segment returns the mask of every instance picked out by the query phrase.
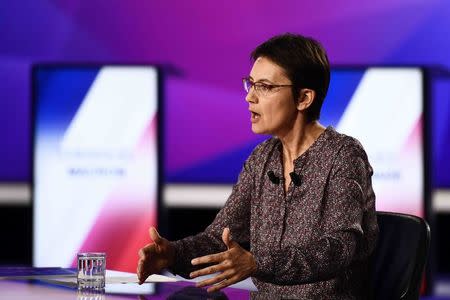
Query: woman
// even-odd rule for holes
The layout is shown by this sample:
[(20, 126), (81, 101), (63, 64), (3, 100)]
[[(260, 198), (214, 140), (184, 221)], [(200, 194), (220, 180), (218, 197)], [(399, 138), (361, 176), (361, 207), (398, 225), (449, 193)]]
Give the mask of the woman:
[[(345, 299), (349, 298), (368, 299), (368, 258), (374, 248), (378, 232), (375, 211), (375, 197), (371, 183), (372, 170), (363, 147), (356, 139), (338, 133), (331, 127), (326, 128), (319, 123), (320, 110), (328, 89), (330, 75), (328, 58), (321, 45), (313, 39), (293, 34), (286, 34), (274, 37), (257, 47), (251, 55), (254, 63), (249, 76), (243, 79), (251, 116), (252, 132), (259, 134), (271, 134), (273, 137), (258, 145), (247, 160), (228, 200), (211, 225), (202, 233), (174, 242), (170, 242), (160, 237), (154, 228), (150, 228), (150, 236), (154, 242), (141, 249), (137, 272), (141, 283), (151, 274), (160, 272), (164, 268), (168, 268), (173, 272), (190, 278), (216, 273), (213, 277), (199, 282), (197, 286), (211, 286), (207, 291), (216, 291), (251, 276), (259, 291), (303, 298)], [(245, 249), (245, 244), (250, 244), (250, 249)]]

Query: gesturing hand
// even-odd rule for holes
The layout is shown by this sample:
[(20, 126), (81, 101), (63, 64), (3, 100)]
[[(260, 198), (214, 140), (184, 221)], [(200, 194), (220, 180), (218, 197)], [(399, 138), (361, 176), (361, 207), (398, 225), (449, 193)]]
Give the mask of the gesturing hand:
[(196, 284), (197, 287), (201, 287), (209, 285), (215, 285), (207, 289), (208, 292), (213, 292), (245, 279), (251, 275), (256, 269), (256, 263), (252, 254), (244, 249), (237, 243), (231, 240), (229, 228), (225, 228), (222, 235), (222, 239), (229, 250), (219, 253), (196, 258), (191, 261), (192, 265), (197, 265), (209, 263), (215, 263), (214, 265), (195, 271), (190, 274), (190, 277), (193, 278), (204, 275), (220, 272), (217, 276), (200, 282)]
[(168, 267), (173, 264), (174, 258), (174, 251), (173, 247), (168, 240), (161, 237), (154, 227), (149, 228), (149, 234), (154, 243), (147, 244), (147, 245), (139, 250), (139, 258), (137, 269), (137, 275), (139, 280), (139, 284), (142, 284), (147, 278), (150, 274), (160, 273), (163, 269)]

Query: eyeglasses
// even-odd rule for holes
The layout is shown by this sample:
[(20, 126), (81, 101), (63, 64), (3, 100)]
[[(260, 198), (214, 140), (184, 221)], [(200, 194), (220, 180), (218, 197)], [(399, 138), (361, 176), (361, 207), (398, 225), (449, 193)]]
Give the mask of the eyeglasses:
[(290, 87), (293, 86), (292, 84), (288, 85), (280, 85), (268, 84), (260, 82), (254, 82), (247, 77), (242, 79), (243, 83), (244, 89), (247, 93), (249, 93), (252, 87), (257, 94), (261, 96), (266, 96), (272, 93), (273, 93), (276, 88), (286, 87)]

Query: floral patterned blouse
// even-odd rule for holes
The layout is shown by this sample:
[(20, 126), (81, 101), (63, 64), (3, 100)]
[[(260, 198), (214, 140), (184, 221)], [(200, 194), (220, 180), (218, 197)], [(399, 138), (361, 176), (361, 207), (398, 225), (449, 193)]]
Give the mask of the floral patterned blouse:
[(371, 179), (373, 172), (364, 149), (356, 139), (337, 132), (330, 125), (305, 152), (294, 161), (294, 171), (298, 176), (285, 193), (283, 180), (282, 147), (280, 140), (274, 136), (258, 145), (246, 161), (229, 198), (212, 223), (204, 232), (173, 242), (176, 250), (176, 260), (170, 271), (186, 277), (195, 269), (190, 262), (192, 258), (227, 250), (221, 238), (224, 227), (229, 227), (233, 239), (243, 246), (247, 244), (257, 263), (257, 270), (251, 277), (260, 292), (306, 299), (369, 299), (369, 257), (375, 246), (378, 232), (375, 208), (375, 197), (372, 187)]

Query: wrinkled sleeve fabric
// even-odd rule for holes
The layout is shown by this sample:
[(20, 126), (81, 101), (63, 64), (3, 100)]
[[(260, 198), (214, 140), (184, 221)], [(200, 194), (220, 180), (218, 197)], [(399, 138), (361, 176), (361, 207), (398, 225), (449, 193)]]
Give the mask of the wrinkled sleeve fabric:
[(174, 265), (169, 269), (172, 273), (181, 275), (186, 278), (189, 278), (189, 273), (197, 269), (202, 268), (202, 266), (192, 266), (191, 261), (194, 258), (206, 255), (225, 251), (226, 247), (222, 240), (222, 235), (224, 228), (229, 227), (232, 239), (242, 245), (246, 245), (249, 243), (250, 217), (250, 202), (251, 192), (253, 188), (252, 163), (254, 154), (252, 154), (245, 163), (239, 175), (237, 183), (233, 187), (232, 192), (224, 206), (219, 212), (212, 223), (202, 232), (194, 236), (187, 237), (178, 241), (172, 242), (175, 248), (176, 257)]
[(326, 280), (332, 278), (349, 266), (353, 261), (367, 258), (371, 250), (364, 246), (363, 218), (366, 211), (373, 210), (375, 198), (371, 184), (372, 171), (365, 152), (358, 142), (354, 141), (343, 145), (338, 152), (330, 172), (322, 201), (321, 228), (316, 229), (321, 231), (320, 237), (306, 246), (289, 246), (276, 251), (272, 249), (255, 257), (257, 264), (257, 271), (253, 276), (263, 281), (286, 285), (300, 284)]

